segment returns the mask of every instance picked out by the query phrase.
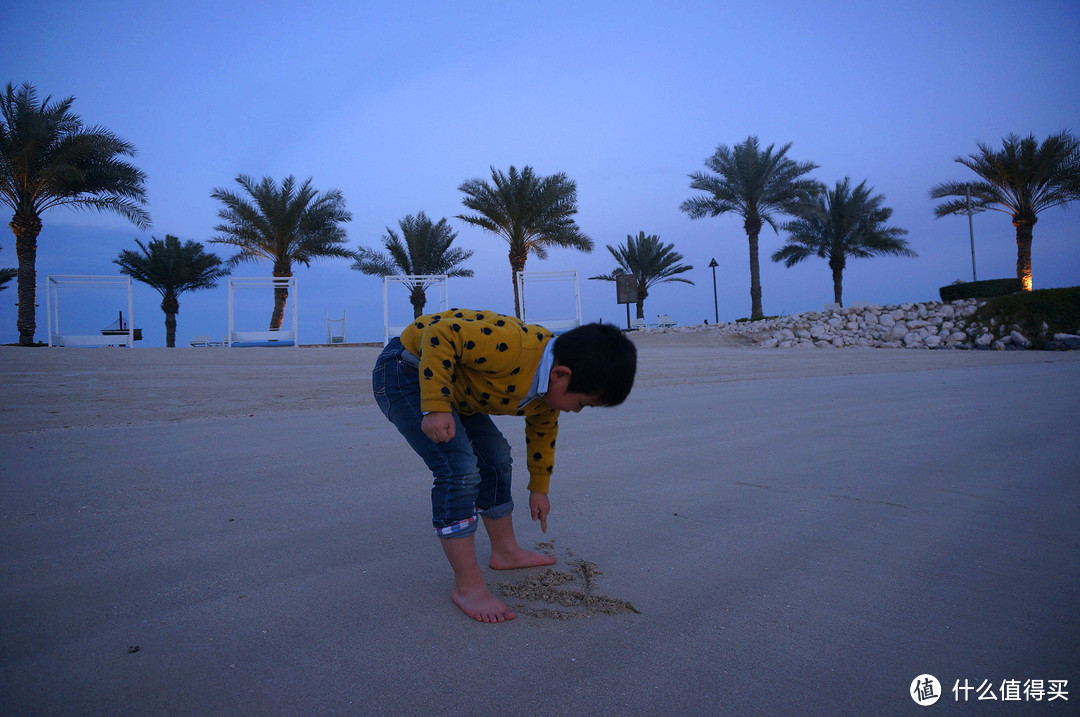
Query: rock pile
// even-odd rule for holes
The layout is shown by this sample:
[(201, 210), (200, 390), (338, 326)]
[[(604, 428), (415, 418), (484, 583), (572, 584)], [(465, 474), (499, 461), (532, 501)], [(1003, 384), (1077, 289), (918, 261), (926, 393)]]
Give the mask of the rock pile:
[(876, 306), (856, 304), (851, 307), (754, 321), (678, 327), (646, 330), (652, 332), (711, 331), (743, 338), (749, 343), (768, 348), (783, 348), (800, 346), (827, 347), (850, 347), (945, 349), (1027, 349), (1037, 346), (1049, 349), (1080, 349), (1080, 335), (1059, 333), (1052, 336), (1026, 337), (1016, 326), (980, 326), (971, 317), (984, 302), (975, 299), (946, 302), (907, 303), (895, 306)]

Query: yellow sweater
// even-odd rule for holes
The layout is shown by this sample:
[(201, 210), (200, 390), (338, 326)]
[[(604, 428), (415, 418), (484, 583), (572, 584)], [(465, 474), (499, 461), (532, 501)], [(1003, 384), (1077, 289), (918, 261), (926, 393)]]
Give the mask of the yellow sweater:
[(422, 316), (402, 332), (400, 339), (404, 347), (420, 359), (421, 409), (426, 412), (449, 412), (453, 409), (464, 416), (476, 413), (524, 416), (530, 491), (547, 494), (553, 468), (559, 411), (548, 407), (543, 400), (535, 399), (519, 409), (519, 403), (527, 396), (547, 343), (553, 339), (552, 332), (540, 326), (526, 324), (515, 318), (488, 311), (453, 309), (443, 312)]

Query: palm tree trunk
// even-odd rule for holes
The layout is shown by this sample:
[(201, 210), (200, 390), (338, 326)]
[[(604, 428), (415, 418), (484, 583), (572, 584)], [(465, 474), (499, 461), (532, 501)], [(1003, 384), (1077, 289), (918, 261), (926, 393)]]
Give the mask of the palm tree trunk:
[(179, 310), (179, 305), (178, 298), (175, 294), (169, 293), (164, 295), (161, 304), (161, 308), (165, 315), (166, 341), (166, 346), (170, 348), (175, 348), (175, 338), (177, 322), (176, 315)]
[(643, 308), (644, 302), (648, 295), (647, 287), (644, 286), (644, 282), (639, 282), (637, 290), (638, 299), (636, 304), (637, 310), (637, 318), (644, 320), (645, 317)]
[(763, 318), (762, 301), (762, 293), (760, 279), (759, 248), (759, 235), (762, 225), (761, 219), (754, 214), (745, 220), (744, 226), (748, 236), (749, 243), (751, 286), (751, 298), (752, 306), (750, 320), (756, 320)]
[(842, 276), (844, 268), (844, 264), (840, 262), (831, 259), (829, 263), (832, 271), (834, 294), (834, 302), (843, 308), (842, 295)]
[[(283, 321), (284, 310), (289, 294), (287, 286), (281, 285), (275, 285), (274, 292), (274, 308), (270, 324), (270, 330), (280, 330)], [(287, 278), (291, 277), (291, 266), (287, 264), (277, 264), (272, 272), (273, 278)]]
[(426, 292), (422, 286), (414, 286), (410, 293), (410, 303), (412, 304), (414, 312), (414, 318), (418, 318), (423, 315), (423, 310), (426, 304)]
[(166, 346), (169, 348), (175, 348), (175, 338), (177, 322), (175, 313), (166, 313), (165, 316), (166, 340)]
[(1033, 226), (1037, 220), (1035, 216), (1028, 217), (1014, 216), (1013, 224), (1016, 229), (1016, 239), (1018, 251), (1017, 260), (1017, 277), (1020, 282), (1022, 291), (1032, 291), (1033, 285), (1031, 259), (1031, 248), (1033, 237)]
[(518, 282), (517, 280), (518, 274), (523, 271), (526, 262), (527, 254), (522, 252), (517, 252), (511, 248), (509, 256), (512, 272), (512, 278), (514, 290), (515, 316), (520, 319), (522, 318), (522, 307), (523, 297), (519, 296)]
[(274, 307), (270, 323), (270, 330), (280, 330), (283, 321), (284, 309), (288, 296), (288, 289), (277, 285), (274, 289)]
[(17, 328), (20, 335), (19, 346), (33, 346), (36, 329), (36, 258), (37, 238), (42, 228), (40, 218), (32, 214), (22, 214), (16, 213), (9, 225), (16, 237), (16, 254), (18, 262), (17, 277), (18, 308), (17, 319)]

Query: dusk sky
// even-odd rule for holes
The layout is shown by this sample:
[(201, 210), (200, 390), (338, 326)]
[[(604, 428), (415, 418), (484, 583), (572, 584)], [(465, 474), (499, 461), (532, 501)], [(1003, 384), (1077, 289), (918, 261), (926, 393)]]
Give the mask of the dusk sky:
[[(654, 287), (644, 307), (648, 319), (667, 313), (684, 325), (713, 319), (713, 280), (707, 264), (715, 257), (720, 321), (750, 315), (747, 239), (738, 216), (691, 220), (678, 207), (693, 194), (688, 178), (720, 144), (734, 145), (756, 134), (763, 145), (792, 143), (789, 157), (821, 165), (811, 176), (831, 186), (846, 176), (881, 193), (918, 257), (851, 260), (844, 277), (844, 300), (884, 304), (937, 300), (939, 286), (973, 278), (967, 217), (934, 218), (929, 191), (937, 182), (975, 178), (953, 158), (975, 152), (979, 141), (998, 147), (1007, 134), (1080, 133), (1080, 4), (1074, 0), (866, 2), (410, 2), (62, 2), (0, 2), (0, 83), (33, 83), (42, 97), (76, 97), (73, 109), (89, 125), (105, 126), (138, 148), (133, 163), (147, 173), (152, 228), (144, 233), (117, 215), (50, 210), (38, 241), (38, 340), (46, 340), (45, 277), (60, 274), (119, 275), (112, 260), (136, 241), (173, 234), (227, 258), (230, 248), (211, 244), (221, 205), (209, 196), (214, 187), (237, 189), (236, 175), (311, 178), (317, 190), (341, 189), (354, 219), (347, 226), (350, 246), (381, 247), (382, 234), (409, 213), (449, 219), (476, 277), (449, 280), (451, 304), (514, 313), (506, 242), (453, 218), (464, 211), (459, 184), (516, 165), (547, 175), (563, 172), (578, 185), (578, 226), (596, 242), (593, 254), (554, 249), (546, 261), (530, 257), (525, 271), (578, 270), (584, 319), (626, 323), (626, 308), (616, 303), (614, 283), (587, 280), (617, 266), (605, 246), (624, 244), (628, 234), (657, 234), (683, 254), (693, 286), (674, 282)], [(382, 280), (353, 271), (344, 259), (296, 266), (302, 343), (326, 341), (324, 315), (348, 315), (348, 341), (382, 340)], [(827, 262), (814, 258), (790, 269), (768, 259), (784, 240), (766, 226), (761, 236), (763, 307), (768, 316), (818, 310), (833, 297)], [(1033, 270), (1035, 289), (1080, 285), (1080, 205), (1046, 211), (1034, 226)], [(1015, 233), (1007, 214), (988, 212), (973, 217), (978, 278), (1015, 277)], [(221, 338), (227, 327), (227, 289), (224, 281), (217, 289), (181, 295), (177, 346), (199, 333)], [(149, 346), (164, 346), (164, 320), (156, 291), (135, 284), (135, 316)], [(0, 296), (0, 344), (17, 342), (15, 281)], [(71, 299), (112, 316), (126, 301), (115, 294)], [(16, 266), (14, 235), (0, 232), (0, 266)], [(101, 321), (72, 311), (61, 318), (93, 332)], [(236, 276), (270, 276), (269, 264), (243, 264)], [(255, 301), (264, 324), (272, 309), (269, 294)], [(396, 313), (408, 313), (401, 293)]]

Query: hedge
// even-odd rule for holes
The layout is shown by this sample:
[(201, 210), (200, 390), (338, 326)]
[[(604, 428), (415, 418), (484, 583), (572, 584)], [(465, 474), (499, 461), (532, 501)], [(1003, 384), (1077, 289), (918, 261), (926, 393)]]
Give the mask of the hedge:
[(987, 298), (1018, 293), (1021, 289), (1020, 280), (1015, 278), (998, 279), (952, 284), (940, 287), (939, 292), (942, 302), (950, 302), (964, 299), (979, 298)]

